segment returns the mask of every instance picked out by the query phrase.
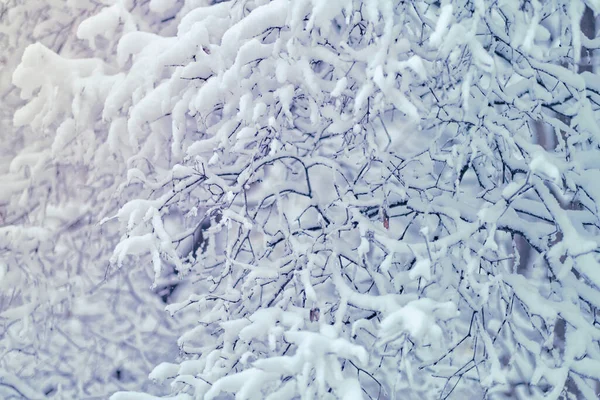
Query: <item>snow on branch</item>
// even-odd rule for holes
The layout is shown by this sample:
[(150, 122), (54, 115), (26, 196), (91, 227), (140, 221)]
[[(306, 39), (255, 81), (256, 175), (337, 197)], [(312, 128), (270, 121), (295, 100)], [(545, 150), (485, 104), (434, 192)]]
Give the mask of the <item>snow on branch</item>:
[[(394, 0), (368, 1), (251, 0), (222, 2), (150, 1), (148, 19), (171, 11), (178, 27), (163, 33), (135, 30), (120, 7), (110, 6), (79, 26), (78, 35), (92, 43), (102, 32), (98, 25), (105, 20), (124, 29), (111, 60), (66, 60), (37, 45), (29, 50), (14, 78), (29, 101), (15, 118), (36, 128), (57, 126), (53, 158), (73, 140), (98, 145), (119, 167), (119, 180), (111, 193), (122, 208), (103, 215), (102, 226), (118, 226), (120, 238), (108, 262), (122, 271), (151, 265), (156, 285), (171, 271), (188, 283), (186, 295), (166, 308), (173, 315), (195, 312), (196, 324), (179, 338), (180, 361), (159, 364), (149, 377), (159, 382), (169, 381), (173, 396), (210, 399), (229, 394), (245, 399), (340, 398), (559, 398), (564, 395), (591, 399), (596, 388), (600, 333), (596, 316), (600, 286), (598, 196), (598, 87), (595, 73), (578, 70), (584, 51), (596, 51), (597, 39), (584, 36), (581, 23), (586, 7), (598, 12), (596, 2), (576, 0), (519, 2)], [(50, 73), (33, 77), (30, 67), (43, 59), (70, 72), (57, 80)], [(88, 134), (80, 119), (93, 114), (99, 135)], [(91, 168), (102, 168), (102, 159), (89, 156), (80, 161)], [(62, 101), (55, 107), (48, 104), (55, 91)], [(132, 398), (152, 398), (131, 391)], [(127, 398), (121, 391), (111, 399)]]

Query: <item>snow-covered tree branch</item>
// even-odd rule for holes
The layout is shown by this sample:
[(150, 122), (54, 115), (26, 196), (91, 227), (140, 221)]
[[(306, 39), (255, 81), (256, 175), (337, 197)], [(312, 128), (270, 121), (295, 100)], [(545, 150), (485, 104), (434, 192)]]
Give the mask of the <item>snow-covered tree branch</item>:
[[(111, 48), (117, 45), (106, 41), (93, 52), (75, 35), (84, 20), (103, 10), (104, 5), (85, 1), (6, 1), (0, 7), (0, 48), (6, 69), (0, 68), (0, 137), (2, 141), (0, 168), (2, 187), (0, 194), (0, 397), (4, 399), (39, 398), (73, 399), (106, 398), (118, 390), (157, 390), (146, 378), (153, 365), (176, 350), (177, 322), (165, 315), (163, 302), (149, 290), (151, 280), (146, 271), (138, 269), (116, 274), (108, 270), (108, 259), (120, 237), (118, 231), (98, 226), (100, 214), (117, 210), (120, 203), (112, 196), (128, 169), (122, 160), (116, 161), (106, 156), (106, 134), (100, 116), (102, 107), (93, 103), (104, 93), (93, 77), (103, 71), (111, 75), (116, 71), (100, 59), (113, 60)], [(138, 26), (146, 28), (151, 22), (138, 18)], [(142, 14), (143, 10), (128, 8), (134, 13)]]
[[(43, 44), (29, 45), (11, 79), (27, 103), (15, 113), (13, 121), (41, 137), (12, 159), (6, 210), (16, 216), (18, 207), (37, 218), (17, 219), (1, 228), (6, 241), (6, 271), (33, 270), (50, 285), (51, 301), (36, 299), (5, 310), (0, 317), (23, 330), (38, 304), (53, 307), (62, 295), (83, 299), (89, 295), (60, 287), (50, 271), (65, 273), (65, 286), (85, 278), (81, 265), (91, 265), (96, 274), (128, 278), (117, 281), (136, 305), (116, 304), (106, 324), (120, 326), (119, 313), (132, 316), (147, 303), (158, 333), (145, 333), (159, 343), (181, 325), (169, 316), (194, 318), (191, 329), (179, 332), (179, 354), (153, 368), (148, 380), (163, 383), (178, 399), (213, 398), (229, 394), (243, 399), (341, 398), (441, 398), (596, 398), (600, 376), (600, 328), (595, 315), (600, 304), (598, 148), (600, 85), (593, 63), (600, 39), (586, 35), (581, 18), (600, 12), (600, 3), (594, 0), (506, 1), (477, 0), (407, 1), (242, 0), (221, 2), (153, 0), (145, 4), (115, 1), (79, 24), (75, 35), (89, 45), (91, 57), (63, 56)], [(153, 276), (155, 290), (177, 286), (177, 300), (168, 301), (168, 316), (157, 312), (160, 302), (133, 280), (144, 272)], [(110, 399), (152, 399), (158, 392), (142, 386), (117, 392)], [(48, 221), (70, 217), (64, 242), (77, 248), (59, 248), (61, 231)], [(104, 280), (97, 276), (81, 289)], [(32, 294), (21, 287), (20, 300)]]

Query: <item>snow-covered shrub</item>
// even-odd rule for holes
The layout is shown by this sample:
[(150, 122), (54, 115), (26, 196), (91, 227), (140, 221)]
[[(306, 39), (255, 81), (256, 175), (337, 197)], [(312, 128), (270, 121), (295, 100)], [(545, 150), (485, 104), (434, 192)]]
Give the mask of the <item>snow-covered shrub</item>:
[[(36, 108), (22, 121), (42, 121), (63, 114), (54, 144), (76, 157), (115, 161), (128, 172), (113, 197), (123, 205), (119, 210), (94, 213), (108, 231), (119, 228), (121, 238), (109, 260), (112, 271), (147, 268), (159, 286), (174, 269), (185, 283), (186, 297), (166, 307), (172, 315), (194, 310), (198, 324), (179, 338), (180, 358), (157, 366), (149, 378), (169, 383), (175, 398), (215, 398), (234, 394), (240, 399), (344, 398), (595, 398), (600, 368), (600, 330), (595, 318), (600, 296), (600, 266), (598, 262), (598, 104), (600, 87), (596, 74), (579, 68), (599, 42), (583, 34), (580, 23), (587, 6), (596, 15), (600, 5), (593, 0), (507, 1), (410, 1), (252, 0), (221, 2), (152, 0), (146, 17), (178, 22), (176, 32), (123, 31), (111, 60), (60, 60), (74, 71), (55, 96), (66, 96), (60, 104), (49, 107), (50, 92), (21, 88), (33, 96), (27, 107)], [(113, 33), (101, 27), (126, 20), (109, 6), (77, 31), (84, 39)], [(111, 399), (152, 399), (150, 394), (122, 391)], [(98, 160), (92, 165), (108, 174), (112, 167)], [(45, 50), (31, 48), (36, 64)]]

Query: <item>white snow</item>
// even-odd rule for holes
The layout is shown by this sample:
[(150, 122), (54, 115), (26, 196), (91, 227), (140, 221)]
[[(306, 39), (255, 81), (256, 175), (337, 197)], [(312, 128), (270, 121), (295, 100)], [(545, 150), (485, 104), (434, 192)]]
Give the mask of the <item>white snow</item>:
[(435, 46), (439, 46), (441, 43), (444, 36), (447, 32), (452, 19), (453, 9), (453, 5), (450, 3), (441, 7), (440, 15), (437, 21), (435, 30), (430, 38), (431, 43)]

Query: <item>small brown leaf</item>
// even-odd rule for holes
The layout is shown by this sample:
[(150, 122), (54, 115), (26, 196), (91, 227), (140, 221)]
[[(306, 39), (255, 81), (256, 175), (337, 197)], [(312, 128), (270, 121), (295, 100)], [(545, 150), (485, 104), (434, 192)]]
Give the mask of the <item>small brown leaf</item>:
[(310, 311), (310, 321), (313, 322), (318, 321), (320, 317), (320, 309), (318, 308), (312, 308)]
[(389, 230), (389, 217), (385, 209), (383, 208), (381, 209), (382, 213), (382, 219), (383, 225), (385, 229)]

